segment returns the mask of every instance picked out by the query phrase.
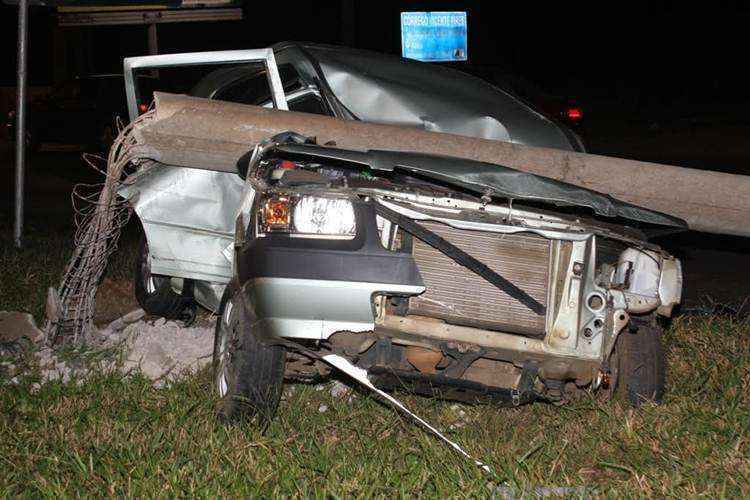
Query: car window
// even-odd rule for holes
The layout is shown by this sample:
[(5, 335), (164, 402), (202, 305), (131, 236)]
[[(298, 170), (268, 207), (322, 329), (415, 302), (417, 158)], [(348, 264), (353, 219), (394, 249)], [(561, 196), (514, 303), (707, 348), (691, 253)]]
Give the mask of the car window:
[(270, 95), (265, 70), (250, 77), (243, 77), (223, 87), (216, 91), (212, 98), (218, 100), (247, 104), (255, 104), (259, 101), (270, 100)]
[(144, 101), (149, 102), (152, 98), (154, 90), (159, 90), (158, 83), (158, 79), (157, 79), (150, 75), (138, 75), (137, 80), (137, 84), (141, 95), (145, 97)]
[(327, 115), (326, 109), (320, 97), (313, 92), (310, 92), (296, 98), (288, 100), (288, 105), (290, 110), (293, 111), (308, 113), (323, 115)]
[(153, 99), (153, 91), (159, 91), (180, 94), (184, 93), (195, 95), (196, 82), (209, 81), (208, 93), (200, 92), (197, 95), (225, 101), (251, 104), (255, 104), (257, 100), (271, 100), (271, 90), (265, 67), (262, 63), (252, 63), (239, 66), (228, 64), (201, 64), (153, 69), (140, 69), (134, 74), (138, 87), (138, 103), (142, 113)]
[[(263, 69), (252, 73), (234, 80), (218, 89), (212, 96), (213, 99), (244, 104), (259, 105), (271, 100), (266, 71)], [(294, 67), (289, 64), (285, 64), (278, 67), (279, 75), (281, 79), (283, 88), (286, 93), (292, 92), (301, 88), (302, 86), (299, 75)]]

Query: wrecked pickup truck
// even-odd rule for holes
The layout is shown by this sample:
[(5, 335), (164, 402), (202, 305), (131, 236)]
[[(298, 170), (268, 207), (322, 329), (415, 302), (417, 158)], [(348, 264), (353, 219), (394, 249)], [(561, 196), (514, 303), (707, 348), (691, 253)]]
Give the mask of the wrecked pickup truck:
[[(418, 393), (471, 401), (488, 398), (512, 406), (536, 400), (563, 401), (574, 391), (593, 389), (611, 393), (621, 387), (633, 405), (662, 398), (664, 369), (657, 315), (668, 316), (681, 298), (681, 263), (648, 241), (639, 226), (687, 227), (682, 220), (567, 183), (486, 162), (430, 154), (338, 148), (293, 132), (273, 136), (230, 163), (228, 134), (252, 130), (233, 119), (234, 107), (207, 108), (205, 116), (226, 121), (231, 129), (206, 123), (207, 133), (223, 142), (201, 152), (195, 148), (204, 141), (187, 139), (202, 123), (185, 114), (185, 132), (180, 132), (181, 113), (170, 111), (170, 97), (163, 95), (160, 112), (175, 119), (172, 161), (166, 161), (160, 139), (145, 135), (150, 127), (158, 129), (162, 119), (141, 129), (141, 157), (150, 159), (126, 180), (119, 193), (133, 205), (145, 231), (136, 278), (136, 292), (147, 311), (175, 317), (193, 300), (218, 313), (214, 357), (216, 384), (227, 418), (255, 412), (269, 417), (276, 408), (284, 376), (311, 380), (329, 372), (321, 358), (332, 354), (345, 358), (382, 388), (407, 387)], [(209, 61), (263, 61), (269, 91), (252, 104), (283, 109), (297, 97), (279, 75), (272, 49), (254, 51), (156, 56), (126, 61), (126, 74), (134, 81), (132, 70)], [(312, 94), (336, 105), (346, 86), (327, 96), (324, 85)], [(485, 139), (486, 126), (473, 130), (446, 130)], [(138, 89), (128, 88), (130, 109), (137, 110)], [(459, 126), (445, 117), (427, 122)], [(268, 129), (255, 120), (252, 131)]]
[[(227, 418), (258, 412), (267, 417), (274, 413), (285, 376), (312, 380), (328, 372), (320, 358), (331, 352), (366, 370), (374, 384), (385, 388), (406, 387), (418, 393), (472, 401), (486, 398), (512, 406), (536, 400), (563, 402), (571, 391), (586, 389), (613, 391), (620, 386), (632, 404), (661, 399), (664, 383), (664, 366), (657, 315), (668, 316), (680, 300), (682, 280), (680, 262), (649, 242), (636, 227), (643, 224), (684, 228), (682, 220), (623, 202), (583, 188), (493, 164), (443, 156), (387, 151), (356, 151), (316, 145), (313, 139), (289, 132), (263, 142), (240, 160), (235, 175), (242, 185), (233, 241), (226, 249), (233, 271), (228, 286), (213, 284), (213, 292), (223, 294), (220, 306), (204, 299), (204, 304), (218, 311), (214, 355), (216, 384)], [(132, 199), (139, 216), (149, 218), (148, 208), (155, 197), (163, 196), (184, 169), (155, 164), (136, 172), (122, 194)], [(180, 207), (162, 204), (158, 209), (178, 211)]]
[[(347, 120), (396, 125), (436, 132), (572, 151), (584, 151), (580, 138), (568, 128), (549, 119), (511, 94), (470, 75), (448, 68), (373, 52), (309, 43), (283, 42), (264, 49), (169, 54), (126, 58), (123, 62), (130, 119), (134, 120), (147, 109), (153, 97), (150, 90), (139, 86), (139, 76), (152, 76), (150, 71), (206, 67), (208, 72), (189, 89), (189, 95), (213, 100), (324, 115)], [(234, 212), (240, 204), (241, 183), (231, 176), (192, 169), (177, 173), (155, 175), (150, 193), (142, 193), (138, 207), (145, 235), (138, 252), (134, 286), (138, 302), (149, 313), (170, 318), (188, 318), (195, 313), (193, 299), (212, 310), (217, 310), (223, 286), (231, 277), (230, 263)], [(175, 195), (180, 199), (169, 199), (165, 192)], [(157, 89), (159, 80), (149, 79)]]

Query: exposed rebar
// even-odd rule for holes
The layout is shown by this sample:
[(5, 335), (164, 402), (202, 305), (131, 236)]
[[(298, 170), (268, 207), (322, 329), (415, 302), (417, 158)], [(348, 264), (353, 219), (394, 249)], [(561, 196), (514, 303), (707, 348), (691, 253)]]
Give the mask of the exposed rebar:
[(76, 229), (74, 240), (74, 250), (66, 268), (58, 290), (57, 317), (48, 317), (46, 328), (49, 343), (79, 345), (91, 340), (94, 332), (93, 320), (96, 294), (107, 264), (108, 258), (116, 249), (121, 230), (129, 219), (131, 208), (128, 201), (118, 196), (117, 191), (122, 185), (128, 169), (138, 158), (133, 149), (136, 144), (132, 131), (137, 126), (153, 119), (153, 111), (149, 111), (125, 127), (118, 123), (119, 134), (113, 143), (106, 160), (106, 169), (101, 169), (96, 163), (104, 159), (93, 155), (84, 155), (84, 159), (89, 165), (103, 173), (104, 181), (100, 184), (77, 184), (73, 190), (72, 199)]

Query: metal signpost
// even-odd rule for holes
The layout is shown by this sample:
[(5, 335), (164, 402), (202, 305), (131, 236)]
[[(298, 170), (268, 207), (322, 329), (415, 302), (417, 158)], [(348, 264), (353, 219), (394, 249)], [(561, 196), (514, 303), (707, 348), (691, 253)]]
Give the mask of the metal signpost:
[(242, 0), (212, 0), (208, 1), (194, 0), (135, 0), (131, 1), (119, 0), (3, 0), (3, 4), (18, 4), (18, 62), (16, 116), (16, 151), (14, 226), (14, 244), (21, 249), (23, 232), (24, 212), (26, 92), (28, 47), (28, 15), (29, 5), (52, 7), (58, 7), (59, 25), (64, 26), (147, 24), (149, 28), (148, 36), (150, 53), (155, 54), (157, 50), (156, 23), (163, 23), (210, 21), (226, 21), (242, 19)]
[(16, 121), (16, 147), (15, 194), (14, 229), (14, 240), (16, 247), (20, 248), (22, 244), (24, 193), (25, 156), (25, 117), (27, 52), (28, 0), (20, 0), (18, 4), (18, 59)]

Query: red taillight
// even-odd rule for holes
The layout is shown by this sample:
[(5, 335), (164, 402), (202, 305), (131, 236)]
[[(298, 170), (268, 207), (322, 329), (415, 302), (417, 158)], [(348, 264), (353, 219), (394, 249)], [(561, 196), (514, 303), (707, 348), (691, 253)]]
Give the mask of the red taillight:
[(143, 113), (144, 113), (148, 110), (148, 106), (144, 103), (140, 103), (138, 107), (140, 112)]
[(571, 107), (566, 110), (566, 116), (568, 120), (573, 121), (579, 121), (583, 118), (583, 114), (581, 109), (576, 107)]

